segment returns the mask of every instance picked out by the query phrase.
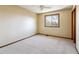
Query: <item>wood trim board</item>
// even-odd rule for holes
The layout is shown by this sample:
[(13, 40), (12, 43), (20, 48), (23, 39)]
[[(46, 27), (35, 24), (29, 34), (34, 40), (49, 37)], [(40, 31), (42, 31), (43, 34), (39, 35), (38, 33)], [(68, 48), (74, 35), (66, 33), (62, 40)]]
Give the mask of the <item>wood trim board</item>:
[(49, 36), (56, 37), (60, 38), (71, 39), (71, 38), (59, 36), (53, 35), (51, 35), (39, 33), (38, 34)]
[(2, 48), (13, 44), (24, 40), (34, 36), (38, 34), (34, 34), (34, 35), (21, 39), (10, 43), (0, 46), (0, 48)]

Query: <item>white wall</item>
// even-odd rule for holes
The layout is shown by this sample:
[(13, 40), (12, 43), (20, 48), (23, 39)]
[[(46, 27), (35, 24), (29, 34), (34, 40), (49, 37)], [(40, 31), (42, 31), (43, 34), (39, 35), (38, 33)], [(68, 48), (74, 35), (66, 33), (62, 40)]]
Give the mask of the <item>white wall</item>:
[[(38, 33), (46, 34), (55, 36), (59, 36), (64, 37), (71, 38), (71, 9), (66, 9), (68, 10), (64, 10), (52, 12), (48, 13), (40, 14), (38, 16)], [(60, 27), (59, 28), (53, 27), (45, 27), (44, 24), (45, 23), (44, 20), (45, 20), (44, 17), (46, 15), (55, 14), (58, 13), (60, 14)]]
[(19, 7), (15, 6), (0, 6), (0, 46), (4, 45), (11, 42), (24, 38), (32, 35), (36, 34), (36, 14), (33, 13), (29, 11)]
[(76, 6), (76, 46), (79, 52), (79, 6)]

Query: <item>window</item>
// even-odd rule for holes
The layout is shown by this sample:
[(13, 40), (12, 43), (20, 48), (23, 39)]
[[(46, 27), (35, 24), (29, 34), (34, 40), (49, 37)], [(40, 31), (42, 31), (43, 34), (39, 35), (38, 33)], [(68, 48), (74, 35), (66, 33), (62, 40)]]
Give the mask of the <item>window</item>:
[(45, 27), (59, 27), (59, 14), (53, 14), (51, 15), (45, 15)]

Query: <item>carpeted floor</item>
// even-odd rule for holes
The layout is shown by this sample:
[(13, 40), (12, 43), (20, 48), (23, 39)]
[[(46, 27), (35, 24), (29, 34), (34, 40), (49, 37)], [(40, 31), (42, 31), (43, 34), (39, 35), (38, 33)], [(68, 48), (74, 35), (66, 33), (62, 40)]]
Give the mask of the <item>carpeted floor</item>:
[(5, 47), (4, 48), (0, 48), (0, 54), (76, 54), (77, 53), (75, 48), (75, 44), (72, 42), (73, 41), (69, 39), (59, 38), (48, 36), (41, 35), (37, 35), (35, 36), (34, 36), (30, 38), (24, 40), (13, 44)]

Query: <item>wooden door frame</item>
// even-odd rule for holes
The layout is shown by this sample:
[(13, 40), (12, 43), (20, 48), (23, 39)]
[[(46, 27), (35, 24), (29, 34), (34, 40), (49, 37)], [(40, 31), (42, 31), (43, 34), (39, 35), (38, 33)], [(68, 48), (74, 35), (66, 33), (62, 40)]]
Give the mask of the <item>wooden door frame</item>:
[[(71, 32), (72, 30), (72, 39), (75, 44), (76, 42), (76, 6), (75, 6), (72, 11), (71, 13), (72, 21), (71, 26), (72, 24)], [(72, 18), (74, 17), (74, 19)], [(74, 13), (74, 16), (73, 15)]]

